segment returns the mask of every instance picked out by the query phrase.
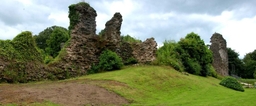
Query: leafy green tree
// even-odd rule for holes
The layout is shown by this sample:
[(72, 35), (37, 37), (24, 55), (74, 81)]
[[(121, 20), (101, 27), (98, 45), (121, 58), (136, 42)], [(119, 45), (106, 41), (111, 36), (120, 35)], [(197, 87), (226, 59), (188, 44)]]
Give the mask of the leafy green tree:
[(254, 76), (253, 75), (256, 70), (256, 50), (253, 50), (255, 51), (246, 54), (243, 60), (243, 61), (245, 65), (245, 70), (241, 73), (241, 77), (246, 78), (254, 78)]
[(212, 53), (205, 44), (203, 40), (200, 37), (200, 36), (192, 32), (192, 33), (187, 34), (187, 36), (183, 39), (182, 39), (178, 42), (179, 46), (178, 44), (179, 47), (176, 48), (177, 52), (181, 55), (181, 59), (186, 71), (190, 73), (199, 75), (206, 76), (208, 75), (210, 71), (210, 67), (212, 62)]
[(178, 45), (179, 44), (174, 41), (166, 41), (162, 44), (164, 45), (157, 50), (157, 57), (156, 64), (161, 65), (167, 65), (171, 66), (178, 71), (184, 71), (184, 68), (182, 63), (181, 58), (177, 51), (176, 50), (178, 46)]
[(38, 34), (40, 35), (36, 35), (33, 37), (35, 40), (37, 47), (39, 47), (39, 48), (44, 50), (44, 52), (47, 47), (47, 42), (46, 42), (50, 37), (50, 36), (52, 33), (54, 29), (59, 28), (67, 32), (69, 31), (67, 29), (60, 26), (51, 26), (53, 27), (49, 27), (47, 28), (43, 31)]
[(227, 48), (228, 54), (229, 71), (230, 76), (231, 75), (235, 75), (242, 76), (245, 70), (245, 68), (244, 64), (240, 58), (239, 60), (239, 54), (234, 50), (230, 48)]
[(56, 27), (50, 35), (49, 39), (46, 40), (47, 45), (46, 52), (48, 54), (53, 57), (55, 57), (59, 54), (58, 53), (61, 49), (65, 42), (70, 38), (68, 33), (67, 31), (62, 29), (63, 28)]

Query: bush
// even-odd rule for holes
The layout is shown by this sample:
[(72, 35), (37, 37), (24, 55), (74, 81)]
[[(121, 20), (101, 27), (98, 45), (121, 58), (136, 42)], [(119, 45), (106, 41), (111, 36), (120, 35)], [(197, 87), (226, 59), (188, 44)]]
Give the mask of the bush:
[(121, 69), (121, 68), (123, 65), (122, 60), (116, 53), (109, 50), (106, 50), (100, 55), (99, 59), (100, 57), (99, 67), (101, 70), (108, 71)]
[(212, 76), (213, 77), (218, 78), (218, 74), (217, 73), (212, 65), (207, 65), (207, 69), (209, 69), (208, 76)]
[(116, 53), (109, 50), (104, 50), (106, 51), (103, 51), (99, 58), (100, 60), (98, 65), (94, 65), (94, 63), (89, 71), (88, 69), (88, 74), (99, 73), (97, 72), (105, 71), (109, 71), (121, 69), (121, 68), (123, 65), (122, 60)]
[(180, 58), (180, 56), (176, 51), (177, 46), (178, 44), (176, 42), (172, 41), (165, 41), (163, 46), (158, 49), (157, 52), (157, 59), (154, 64), (161, 65), (167, 65), (172, 66), (175, 70), (179, 71), (183, 71), (184, 69), (182, 62)]
[(22, 32), (15, 37), (11, 42), (12, 45), (15, 50), (14, 52), (16, 52), (15, 55), (16, 53), (15, 59), (22, 61), (38, 61), (43, 62), (42, 54), (37, 50), (35, 41), (32, 36), (32, 33), (28, 31), (23, 31), (25, 32)]
[(142, 41), (133, 37), (129, 35), (125, 35), (127, 36), (121, 36), (121, 40), (124, 42), (135, 43), (141, 43)]
[(127, 59), (128, 60), (123, 63), (126, 65), (137, 64), (138, 63), (137, 59), (136, 59), (132, 57), (131, 57)]
[(92, 74), (100, 72), (99, 71), (99, 66), (94, 64), (93, 64), (89, 70), (88, 69), (87, 74)]
[(50, 56), (46, 55), (44, 61), (45, 64), (47, 64), (54, 60), (54, 58)]
[(220, 85), (223, 85), (224, 86), (235, 90), (244, 92), (244, 90), (241, 84), (234, 78), (230, 77), (227, 77), (223, 79), (220, 83)]
[(183, 65), (188, 67), (185, 67), (186, 71), (189, 73), (197, 75), (200, 75), (200, 72), (202, 69), (201, 65), (196, 61), (189, 58), (188, 59), (186, 62), (187, 63), (183, 63), (187, 65)]

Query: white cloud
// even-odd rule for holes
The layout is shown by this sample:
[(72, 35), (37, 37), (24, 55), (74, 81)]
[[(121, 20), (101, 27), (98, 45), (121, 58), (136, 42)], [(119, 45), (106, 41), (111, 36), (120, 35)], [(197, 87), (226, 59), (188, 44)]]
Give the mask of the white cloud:
[(172, 12), (168, 12), (170, 13), (155, 13), (149, 14), (149, 18), (155, 20), (159, 20), (166, 21), (172, 17), (176, 16), (176, 13)]
[[(185, 2), (186, 4), (182, 2), (172, 1), (173, 0), (168, 1), (164, 0), (160, 2), (159, 1), (127, 0), (88, 0), (90, 5), (97, 11), (98, 16), (96, 17), (97, 27), (97, 32), (105, 28), (105, 23), (110, 20), (115, 12), (120, 12), (123, 17), (123, 22), (121, 30), (122, 34), (128, 34), (136, 38), (143, 40), (150, 37), (155, 37), (155, 39), (159, 44), (165, 40), (179, 40), (179, 38), (186, 36), (187, 33), (194, 32), (198, 34), (207, 42), (209, 42), (211, 35), (215, 32), (221, 33), (226, 40), (228, 46), (240, 53), (241, 56), (256, 49), (253, 43), (256, 35), (256, 21), (255, 8), (253, 4), (255, 2), (236, 2), (226, 1), (229, 6), (223, 5), (214, 0), (207, 4), (194, 1)], [(2, 9), (0, 11), (0, 39), (11, 39), (22, 31), (27, 30), (31, 31), (36, 34), (48, 27), (55, 25), (62, 26), (67, 28), (69, 24), (68, 13), (68, 5), (81, 1), (79, 0), (74, 1), (66, 0), (47, 1), (43, 0), (3, 0), (0, 5)], [(210, 6), (204, 10), (200, 10), (205, 6)], [(220, 7), (216, 7), (217, 4)]]
[(52, 20), (54, 22), (52, 24), (59, 26), (65, 27), (68, 28), (69, 24), (68, 12), (64, 11), (53, 11), (55, 12), (50, 12), (52, 13), (48, 16), (48, 20)]
[(97, 26), (96, 30), (97, 28), (97, 32), (99, 32), (105, 28), (105, 23), (112, 17), (108, 17), (110, 16), (104, 13), (98, 12), (97, 15), (96, 20)]
[(131, 14), (136, 8), (137, 7), (139, 7), (138, 3), (137, 5), (135, 1), (129, 0), (119, 0), (117, 1), (110, 2), (108, 1), (104, 1), (103, 3), (104, 7), (105, 5), (107, 10), (108, 8), (109, 13), (112, 14), (116, 12), (118, 12), (122, 13), (123, 16), (126, 16)]
[(255, 31), (256, 25), (256, 16), (252, 18), (244, 18), (240, 20), (231, 20), (226, 22), (221, 25), (220, 33), (224, 35), (223, 36), (227, 38), (227, 46), (233, 48), (231, 49), (235, 49), (238, 53), (239, 51), (240, 57), (242, 57), (247, 53), (251, 52), (256, 49), (256, 45), (254, 44), (256, 37), (255, 38), (256, 33), (256, 29)]
[(32, 5), (33, 4), (31, 0), (16, 0), (19, 2), (23, 4), (24, 5)]
[(16, 27), (11, 27), (7, 26), (1, 22), (0, 23), (0, 28), (1, 26), (0, 31), (0, 38), (4, 40), (10, 39), (10, 40), (16, 36), (17, 34), (21, 32), (21, 30), (20, 30)]

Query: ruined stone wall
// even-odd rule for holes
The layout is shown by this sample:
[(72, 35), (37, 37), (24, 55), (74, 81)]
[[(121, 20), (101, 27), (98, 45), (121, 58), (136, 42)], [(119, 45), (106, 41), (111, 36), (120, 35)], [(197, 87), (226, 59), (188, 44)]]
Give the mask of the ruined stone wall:
[(72, 14), (78, 14), (79, 18), (76, 22), (76, 24), (72, 24), (72, 19), (70, 19), (71, 25), (74, 25), (70, 29), (71, 38), (69, 42), (60, 53), (59, 58), (61, 60), (56, 62), (49, 65), (53, 67), (58, 67), (62, 70), (66, 70), (69, 74), (70, 77), (74, 76), (86, 74), (87, 70), (89, 70), (92, 65), (96, 65), (99, 61), (99, 57), (103, 50), (109, 49), (115, 52), (125, 61), (131, 57), (132, 57), (143, 63), (153, 61), (156, 57), (157, 45), (153, 38), (148, 39), (144, 42), (140, 43), (132, 44), (125, 42), (121, 42), (121, 35), (120, 37), (121, 32), (120, 32), (123, 19), (121, 13), (115, 13), (111, 19), (106, 23), (103, 35), (100, 37), (95, 34), (96, 28), (96, 23), (95, 19), (97, 15), (96, 11), (88, 5), (83, 4), (79, 3), (71, 6), (73, 6), (71, 10), (77, 12)]
[(211, 38), (211, 44), (210, 49), (213, 53), (213, 64), (212, 62), (214, 69), (215, 67), (216, 72), (220, 74), (220, 75), (227, 76), (228, 74), (228, 57), (227, 50), (226, 41), (221, 34), (217, 33), (214, 33)]
[(107, 42), (106, 47), (106, 48), (111, 50), (115, 52), (125, 61), (130, 58), (134, 58), (140, 63), (146, 63), (155, 60), (156, 56), (157, 44), (154, 38), (147, 39), (147, 40), (141, 43), (135, 43), (121, 42), (121, 35), (120, 37), (121, 31), (120, 33), (122, 22), (122, 15), (119, 13), (115, 13), (114, 15), (105, 25), (104, 34), (103, 32), (102, 38)]
[(134, 57), (139, 61), (137, 62), (144, 63), (151, 62), (156, 59), (157, 44), (155, 40), (153, 39), (155, 38), (150, 38), (145, 41), (141, 43), (136, 43), (132, 45), (132, 49), (133, 49), (132, 53)]
[[(122, 15), (119, 13), (115, 13), (113, 17), (106, 23), (105, 34), (101, 37), (96, 34), (96, 21), (95, 21), (97, 14), (95, 10), (88, 4), (84, 2), (79, 2), (81, 3), (71, 5), (69, 8), (69, 14), (70, 22), (69, 31), (71, 37), (67, 43), (63, 47), (58, 56), (50, 63), (46, 66), (43, 62), (42, 56), (38, 50), (36, 49), (35, 44), (31, 43), (33, 38), (31, 33), (29, 33), (29, 38), (24, 35), (26, 39), (20, 43), (20, 40), (17, 38), (23, 39), (23, 37), (14, 38), (11, 44), (9, 41), (4, 41), (0, 42), (0, 81), (9, 82), (20, 82), (37, 81), (47, 79), (64, 79), (77, 76), (86, 74), (91, 67), (99, 62), (99, 57), (103, 50), (109, 49), (115, 52), (122, 57), (124, 61), (132, 57), (136, 58), (140, 62), (147, 62), (151, 61), (155, 59), (156, 46), (156, 42), (151, 38), (142, 43), (137, 44), (133, 44), (126, 42), (121, 42), (120, 32), (122, 21)], [(25, 42), (26, 42), (26, 45), (19, 45)], [(6, 48), (10, 49), (11, 51), (7, 50)]]

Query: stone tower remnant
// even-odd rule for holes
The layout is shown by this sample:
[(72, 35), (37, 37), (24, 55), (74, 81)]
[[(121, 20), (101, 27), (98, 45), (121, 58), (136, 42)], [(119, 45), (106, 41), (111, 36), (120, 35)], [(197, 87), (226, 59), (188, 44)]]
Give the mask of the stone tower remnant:
[(211, 38), (211, 44), (210, 49), (213, 53), (213, 62), (212, 64), (216, 71), (218, 73), (223, 76), (228, 76), (228, 61), (227, 46), (226, 41), (221, 34), (217, 33), (214, 33)]

